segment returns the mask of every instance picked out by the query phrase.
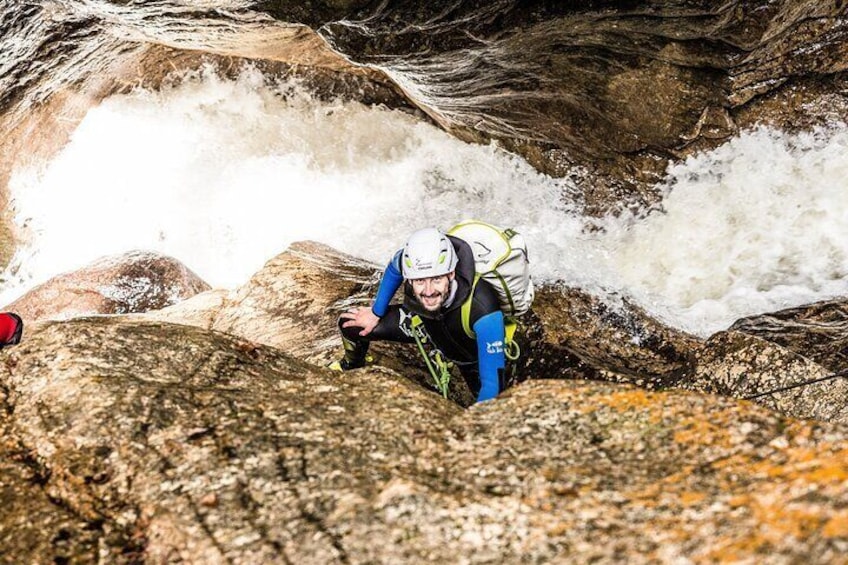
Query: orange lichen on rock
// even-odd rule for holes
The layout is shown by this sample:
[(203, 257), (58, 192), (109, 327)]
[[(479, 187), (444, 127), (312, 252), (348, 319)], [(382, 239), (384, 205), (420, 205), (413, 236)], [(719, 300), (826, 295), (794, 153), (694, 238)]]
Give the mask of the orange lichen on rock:
[(686, 506), (694, 506), (699, 504), (703, 502), (707, 498), (707, 494), (702, 492), (692, 491), (685, 491), (680, 493), (679, 498), (681, 505)]
[(621, 390), (596, 398), (595, 401), (600, 404), (622, 411), (628, 411), (637, 408), (647, 409), (656, 407), (657, 403), (656, 395), (641, 389), (631, 389), (627, 389)]
[(687, 444), (708, 445), (716, 447), (727, 448), (732, 445), (730, 430), (719, 422), (705, 419), (701, 416), (687, 418), (681, 421), (679, 429), (674, 433), (673, 437), (675, 442), (683, 444)]
[(729, 563), (752, 562), (752, 556), (768, 554), (771, 546), (766, 540), (751, 535), (740, 538), (735, 538), (728, 540), (720, 540), (716, 547), (711, 548), (701, 559), (695, 559), (695, 563)]
[(835, 538), (848, 539), (848, 510), (843, 510), (838, 512), (826, 523), (822, 529), (822, 535), (826, 538), (833, 539)]
[(761, 475), (771, 478), (780, 478), (787, 480), (818, 484), (822, 486), (829, 484), (840, 484), (848, 481), (848, 449), (832, 447), (829, 454), (827, 444), (822, 444), (815, 448), (807, 447), (786, 448), (782, 453), (786, 460), (779, 463), (769, 459), (750, 464), (750, 472), (756, 475)]
[(601, 406), (608, 408), (620, 413), (629, 413), (635, 410), (643, 411), (651, 423), (655, 424), (661, 422), (665, 414), (665, 397), (660, 394), (654, 393), (640, 389), (627, 387), (610, 393), (592, 396), (591, 402), (584, 406), (582, 412), (587, 413), (597, 410)]
[(757, 498), (751, 508), (756, 520), (759, 525), (758, 532), (764, 539), (776, 544), (788, 536), (798, 540), (805, 538), (822, 527), (825, 519), (821, 508), (816, 505), (806, 504), (786, 504), (786, 499), (781, 496), (765, 497)]

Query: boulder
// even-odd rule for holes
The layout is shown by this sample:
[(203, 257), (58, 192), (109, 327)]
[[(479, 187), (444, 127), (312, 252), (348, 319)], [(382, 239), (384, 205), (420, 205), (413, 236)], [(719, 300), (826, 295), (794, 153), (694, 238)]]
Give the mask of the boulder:
[[(652, 393), (628, 385), (550, 380), (524, 382), (501, 397), (465, 410), (421, 389), (389, 369), (373, 368), (339, 374), (302, 362), (277, 349), (197, 327), (121, 317), (100, 317), (33, 324), (27, 341), (0, 354), (0, 396), (4, 443), (1, 466), (18, 472), (4, 479), (4, 489), (20, 489), (0, 515), (0, 553), (21, 562), (249, 562), (256, 563), (591, 562), (663, 563), (735, 561), (837, 562), (845, 555), (848, 475), (845, 426), (794, 420), (745, 402), (681, 391)], [(41, 530), (32, 533), (33, 516)]]
[(768, 407), (788, 415), (804, 418), (813, 418), (825, 421), (848, 422), (848, 380), (842, 378), (828, 379), (802, 386), (785, 389), (794, 385), (828, 377), (832, 371), (806, 356), (761, 338), (738, 331), (727, 331), (716, 334), (708, 340), (697, 357), (695, 369), (693, 375), (680, 383), (683, 388), (753, 400)]
[[(341, 357), (343, 352), (337, 325), (339, 314), (352, 306), (369, 304), (381, 276), (377, 266), (315, 242), (295, 242), (289, 249), (270, 260), (242, 286), (231, 291), (211, 290), (162, 310), (145, 314), (145, 319), (192, 325), (236, 335), (253, 342), (279, 348), (302, 360), (323, 366)], [(403, 371), (411, 379), (428, 388), (433, 387), (415, 346), (383, 343), (376, 343), (371, 349), (375, 364)], [(453, 383), (453, 398), (464, 405), (472, 403), (470, 392), (459, 377)]]
[(540, 287), (533, 308), (544, 330), (542, 350), (565, 350), (584, 365), (592, 368), (596, 378), (626, 382), (649, 388), (663, 388), (671, 385), (690, 371), (695, 354), (702, 345), (701, 339), (663, 324), (624, 297), (613, 295), (600, 297), (562, 283), (556, 283)]
[(315, 242), (295, 242), (284, 252), (271, 259), (243, 285), (231, 291), (217, 289), (203, 293), (157, 312), (148, 312), (146, 319), (165, 321), (193, 325), (237, 335), (255, 342), (283, 349), (294, 356), (320, 365), (334, 359), (340, 345), (336, 323), (339, 314), (350, 306), (368, 303), (368, 293), (379, 279), (377, 266)]
[(114, 256), (105, 257), (79, 270), (57, 276), (38, 286), (4, 308), (16, 312), (27, 322), (49, 319), (64, 319), (91, 314), (119, 314), (161, 309), (210, 288), (208, 284), (176, 259), (155, 253), (137, 251)]
[(711, 337), (697, 357), (695, 370), (680, 383), (684, 388), (749, 399), (791, 416), (841, 422), (848, 421), (848, 376), (841, 375), (848, 367), (848, 303), (843, 299), (835, 299), (740, 319), (725, 332), (720, 332)]

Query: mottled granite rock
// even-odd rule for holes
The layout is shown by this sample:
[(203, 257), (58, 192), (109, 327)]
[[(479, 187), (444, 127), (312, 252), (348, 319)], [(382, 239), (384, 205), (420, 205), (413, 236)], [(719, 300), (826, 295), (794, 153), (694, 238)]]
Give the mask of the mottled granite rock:
[(848, 422), (848, 380), (839, 378), (783, 390), (779, 389), (832, 375), (831, 371), (807, 357), (760, 338), (735, 331), (717, 333), (708, 340), (697, 359), (693, 377), (684, 380), (681, 384), (682, 388), (726, 395), (738, 398), (748, 398), (778, 411), (795, 417), (812, 418), (828, 421)]
[(708, 340), (698, 356), (695, 371), (683, 379), (682, 387), (752, 400), (790, 415), (832, 421), (848, 422), (848, 378), (840, 374), (848, 368), (848, 314), (845, 300), (831, 300), (741, 319), (734, 323), (728, 331), (717, 333)]
[(276, 349), (197, 327), (112, 317), (35, 324), (24, 344), (0, 354), (0, 379), (4, 440), (15, 449), (1, 451), (3, 467), (16, 470), (3, 482), (15, 491), (0, 518), (0, 553), (19, 562), (91, 561), (111, 562), (358, 563), (531, 562), (667, 563), (724, 561), (784, 563), (840, 561), (848, 548), (848, 476), (845, 426), (794, 420), (745, 402), (688, 392), (649, 392), (626, 385), (549, 380), (524, 382), (498, 399), (466, 410), (424, 391), (393, 371), (376, 368), (337, 374), (297, 360)]
[(731, 326), (730, 330), (749, 334), (779, 345), (789, 350), (802, 355), (833, 371), (840, 371), (848, 369), (848, 299), (838, 299), (819, 302), (798, 307), (741, 319), (737, 321)]

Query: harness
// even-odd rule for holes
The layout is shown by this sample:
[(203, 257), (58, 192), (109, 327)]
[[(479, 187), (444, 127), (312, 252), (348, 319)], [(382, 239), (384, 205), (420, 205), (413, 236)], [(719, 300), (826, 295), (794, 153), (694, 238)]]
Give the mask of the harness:
[[(453, 363), (445, 358), (441, 351), (435, 346), (427, 333), (422, 320), (418, 314), (413, 314), (409, 320), (409, 329), (418, 347), (420, 353), (434, 382), (437, 389), (447, 400)], [(425, 347), (427, 343), (431, 343), (432, 349), (428, 354)]]
[[(451, 370), (455, 364), (445, 357), (432, 340), (427, 332), (422, 319), (418, 314), (414, 313), (403, 323), (414, 340), (437, 389), (444, 398), (448, 398)], [(505, 336), (504, 341), (504, 354), (507, 360), (515, 362), (520, 356), (521, 350), (514, 338), (518, 328), (518, 322), (514, 317), (504, 316), (504, 323)], [(470, 294), (461, 306), (461, 318), (463, 330), (469, 338), (476, 339), (476, 334), (471, 327), (470, 322), (471, 307), (475, 288), (481, 276), (475, 275)], [(426, 347), (429, 343), (429, 353)]]

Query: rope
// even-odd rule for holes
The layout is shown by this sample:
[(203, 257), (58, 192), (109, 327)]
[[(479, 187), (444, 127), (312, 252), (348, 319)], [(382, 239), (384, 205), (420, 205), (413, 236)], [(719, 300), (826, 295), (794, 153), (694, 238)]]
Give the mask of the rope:
[(836, 378), (848, 376), (848, 370), (844, 370), (833, 374), (785, 386), (768, 391), (749, 396), (743, 397), (743, 399), (748, 400), (755, 399), (764, 396), (793, 389), (834, 379)]
[[(444, 359), (440, 351), (436, 348), (430, 355), (426, 352), (424, 344), (429, 339), (422, 328), (423, 324), (419, 316), (414, 315), (411, 321), (411, 332), (415, 340), (419, 350), (432, 377), (436, 387), (446, 400), (448, 398), (449, 386), (451, 374), (449, 365)], [(438, 366), (439, 370), (437, 373), (434, 363)]]

